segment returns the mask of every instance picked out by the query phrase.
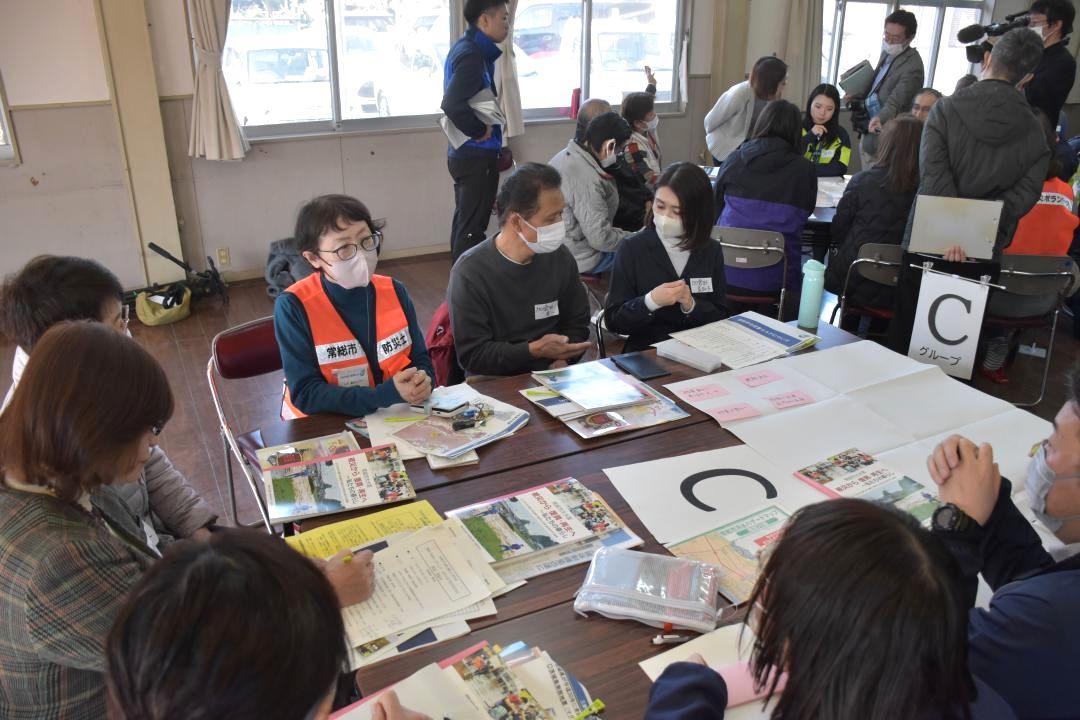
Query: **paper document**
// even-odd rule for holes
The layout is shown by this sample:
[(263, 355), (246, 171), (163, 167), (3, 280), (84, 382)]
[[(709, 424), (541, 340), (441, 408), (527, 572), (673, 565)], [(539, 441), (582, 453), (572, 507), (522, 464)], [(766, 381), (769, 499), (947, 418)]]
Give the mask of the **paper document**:
[(443, 526), (433, 526), (418, 531), (404, 540), (376, 553), (374, 558), (376, 583), (373, 595), (365, 602), (347, 607), (342, 610), (349, 642), (354, 647), (370, 640), (390, 635), (436, 619), (490, 597), (491, 593), (481, 577), (472, 570), (462, 553), (450, 529)]
[(442, 518), (426, 499), (395, 507), (365, 516), (342, 521), (287, 537), (285, 541), (294, 549), (308, 557), (327, 558), (342, 550), (368, 544), (399, 532), (413, 530), (441, 523)]
[(908, 251), (912, 253), (927, 253), (943, 255), (948, 247), (961, 246), (967, 257), (988, 260), (993, 257), (998, 228), (1004, 203), (1000, 200), (978, 200), (965, 198), (918, 195), (915, 202)]
[(688, 330), (672, 333), (672, 338), (717, 357), (729, 368), (738, 369), (796, 352), (811, 346), (820, 340), (817, 336), (753, 312), (748, 312)]
[[(507, 121), (495, 95), (489, 88), (485, 88), (471, 98), (468, 104), (479, 120), (489, 126), (504, 126)], [(459, 148), (473, 138), (460, 131), (449, 118), (444, 115), (438, 122), (446, 135), (451, 146), (455, 149)]]

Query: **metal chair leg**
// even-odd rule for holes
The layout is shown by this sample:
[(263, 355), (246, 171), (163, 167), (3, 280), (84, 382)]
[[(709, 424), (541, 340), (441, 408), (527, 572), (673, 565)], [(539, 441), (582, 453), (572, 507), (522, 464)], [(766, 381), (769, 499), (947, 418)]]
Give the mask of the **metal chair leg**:
[(232, 522), (235, 527), (240, 525), (238, 517), (231, 449), (230, 448), (227, 436), (222, 431), (221, 436), (223, 444), (225, 459), (227, 487), (228, 489)]
[(1051, 332), (1046, 357), (1039, 395), (1035, 401), (1026, 403), (1012, 403), (1017, 407), (1034, 407), (1041, 403), (1044, 397), (1050, 367), (1051, 363), (1056, 333), (1056, 327), (1060, 311), (1060, 303), (1054, 313), (1053, 320), (1051, 324)]

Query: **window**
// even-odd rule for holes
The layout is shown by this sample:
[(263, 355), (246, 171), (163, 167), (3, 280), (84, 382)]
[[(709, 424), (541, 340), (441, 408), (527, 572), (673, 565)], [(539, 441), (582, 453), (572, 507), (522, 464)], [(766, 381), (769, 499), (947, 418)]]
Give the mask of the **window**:
[(992, 15), (992, 0), (923, 0), (910, 4), (891, 1), (871, 2), (860, 0), (826, 0), (823, 16), (822, 81), (835, 83), (838, 76), (864, 59), (876, 66), (881, 52), (881, 34), (885, 17), (898, 8), (911, 11), (917, 17), (918, 29), (912, 45), (920, 52), (926, 71), (925, 84), (949, 95), (959, 78), (975, 69), (967, 60), (964, 45), (956, 40), (957, 32), (963, 27), (982, 22)]
[[(520, 0), (514, 30), (514, 43), (523, 107), (528, 118), (567, 113), (574, 90), (580, 88), (582, 97), (602, 97), (617, 105), (629, 93), (646, 89), (644, 66), (650, 66), (657, 78), (657, 100), (661, 103), (677, 103), (676, 72), (682, 53), (683, 4), (678, 0)], [(589, 73), (583, 78), (582, 69), (586, 67)]]
[(3, 87), (2, 78), (0, 78), (0, 165), (13, 165), (19, 163), (19, 156), (12, 132), (8, 106)]
[[(233, 0), (223, 60), (224, 73), (239, 120), (251, 138), (371, 128), (430, 127), (441, 112), (444, 66), (451, 45), (464, 30), (463, 0)], [(512, 42), (526, 118), (566, 115), (575, 89), (581, 88), (583, 97), (602, 96), (617, 104), (626, 93), (645, 89), (645, 64), (657, 75), (659, 103), (677, 102), (677, 68), (681, 58), (684, 0), (519, 0)]]

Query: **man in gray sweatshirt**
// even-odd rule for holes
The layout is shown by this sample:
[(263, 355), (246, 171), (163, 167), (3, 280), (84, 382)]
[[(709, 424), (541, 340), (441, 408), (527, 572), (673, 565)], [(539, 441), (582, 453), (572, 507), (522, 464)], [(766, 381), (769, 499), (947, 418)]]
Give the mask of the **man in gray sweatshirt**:
[(504, 184), (497, 198), (500, 232), (464, 253), (452, 267), (448, 292), (450, 316), (458, 360), (468, 375), (509, 375), (562, 366), (575, 361), (589, 348), (589, 306), (574, 258), (564, 243), (565, 229), (562, 217), (565, 200), (560, 189), (561, 177), (553, 167), (535, 163), (522, 164)]

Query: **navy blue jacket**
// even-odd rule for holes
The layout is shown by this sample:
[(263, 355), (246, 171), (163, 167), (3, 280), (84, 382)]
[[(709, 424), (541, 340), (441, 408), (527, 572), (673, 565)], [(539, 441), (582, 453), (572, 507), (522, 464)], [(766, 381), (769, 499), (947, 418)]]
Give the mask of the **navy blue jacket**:
[[(817, 175), (812, 163), (801, 155), (797, 149), (781, 138), (770, 137), (747, 140), (726, 159), (720, 169), (715, 189), (719, 226), (774, 231), (784, 234), (787, 269), (787, 288), (798, 290), (801, 286), (801, 234), (809, 215), (813, 212), (817, 197)], [(730, 286), (758, 291), (777, 290), (783, 281), (780, 265), (773, 268), (751, 269), (727, 268), (727, 281)]]
[[(494, 42), (475, 26), (470, 26), (461, 38), (451, 47), (444, 65), (444, 93), (441, 108), (448, 118), (459, 130), (472, 138), (480, 138), (486, 133), (486, 124), (477, 117), (468, 102), (478, 93), (487, 88), (496, 94), (494, 61), (503, 53)], [(473, 139), (456, 149), (448, 146), (448, 156), (453, 157), (497, 157), (502, 147), (502, 127), (495, 126), (489, 139), (482, 142)]]
[[(290, 292), (281, 293), (275, 302), (274, 317), (275, 334), (279, 345), (285, 376), (293, 404), (306, 415), (323, 412), (361, 416), (403, 401), (391, 378), (384, 378), (378, 365), (375, 347), (375, 326), (374, 289), (371, 285), (353, 289), (345, 289), (322, 277), (322, 284), (335, 308), (364, 351), (375, 387), (341, 387), (327, 383), (319, 368), (307, 314), (300, 300)], [(434, 373), (414, 307), (404, 286), (394, 279), (394, 288), (407, 320), (412, 343), (410, 355), (411, 365), (427, 372), (428, 376), (434, 379)]]
[[(725, 298), (725, 272), (722, 249), (719, 243), (711, 241), (691, 253), (683, 273), (677, 275), (655, 229), (650, 228), (624, 239), (617, 250), (605, 310), (606, 327), (616, 333), (629, 335), (625, 351), (641, 350), (679, 330), (695, 327), (727, 317)], [(650, 312), (645, 302), (645, 295), (660, 284), (674, 281), (682, 278), (691, 286), (705, 287), (711, 282), (712, 289), (694, 293), (695, 307), (689, 314), (683, 313), (678, 304)]]
[(962, 533), (937, 533), (960, 563), (972, 604), (980, 571), (994, 592), (988, 609), (972, 608), (969, 620), (969, 663), (972, 671), (999, 693), (1021, 718), (1075, 718), (1080, 716), (1080, 685), (1077, 681), (1080, 664), (1080, 555), (1056, 564), (1043, 547), (1038, 535), (1012, 502), (1010, 482), (1003, 479), (997, 503), (985, 527), (974, 527)]
[[(678, 662), (667, 667), (651, 688), (648, 707), (645, 714), (645, 720), (722, 720), (728, 699), (726, 684), (722, 677), (713, 669), (696, 663)], [(986, 684), (974, 678), (977, 700), (969, 706), (973, 720), (1016, 720), (1017, 716), (999, 696)], [(913, 716), (925, 720), (943, 720), (947, 718), (960, 717), (959, 713), (947, 713), (936, 712)], [(912, 670), (918, 673), (919, 667)]]

